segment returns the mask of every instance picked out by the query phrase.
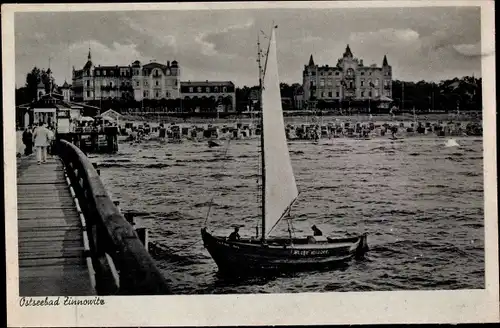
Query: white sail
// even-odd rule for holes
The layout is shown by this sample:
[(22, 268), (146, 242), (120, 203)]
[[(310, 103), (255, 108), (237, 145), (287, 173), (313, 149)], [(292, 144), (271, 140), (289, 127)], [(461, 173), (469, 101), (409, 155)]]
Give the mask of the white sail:
[(262, 114), (264, 138), (263, 142), (265, 177), (265, 213), (264, 217), (265, 231), (265, 237), (269, 234), (298, 195), (298, 192), (293, 172), (286, 139), (280, 92), (275, 34), (275, 29), (273, 28), (269, 47), (263, 84), (262, 97)]

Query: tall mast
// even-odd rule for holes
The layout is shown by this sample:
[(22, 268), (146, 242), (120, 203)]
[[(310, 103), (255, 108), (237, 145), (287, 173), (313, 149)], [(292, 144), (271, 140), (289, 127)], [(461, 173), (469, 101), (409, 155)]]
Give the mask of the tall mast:
[(53, 95), (52, 94), (52, 87), (51, 70), (50, 66), (51, 64), (51, 57), (49, 56), (48, 62), (49, 60), (48, 67), (49, 65), (48, 69), (49, 87), (49, 96)]
[(265, 170), (264, 147), (264, 134), (263, 117), (262, 94), (263, 85), (262, 84), (262, 78), (263, 74), (261, 62), (261, 58), (262, 54), (260, 46), (260, 39), (258, 34), (257, 43), (258, 51), (258, 55), (257, 59), (259, 72), (259, 106), (261, 118), (260, 123), (261, 129), (261, 174), (262, 178), (261, 195), (261, 205), (262, 227), (262, 232), (261, 237), (264, 242), (265, 239), (265, 188), (266, 174)]
[(266, 235), (265, 213), (266, 213), (265, 209), (266, 192), (265, 194), (266, 186), (266, 176), (265, 163), (264, 134), (263, 115), (262, 92), (264, 88), (262, 81), (265, 76), (267, 65), (269, 52), (272, 40), (272, 31), (275, 27), (274, 20), (273, 22), (268, 47), (266, 53), (266, 58), (264, 66), (264, 70), (262, 73), (261, 63), (260, 52), (260, 43), (258, 40), (259, 55), (258, 59), (259, 67), (259, 82), (260, 90), (259, 95), (261, 115), (261, 159), (262, 181), (262, 237), (262, 241), (265, 241)]

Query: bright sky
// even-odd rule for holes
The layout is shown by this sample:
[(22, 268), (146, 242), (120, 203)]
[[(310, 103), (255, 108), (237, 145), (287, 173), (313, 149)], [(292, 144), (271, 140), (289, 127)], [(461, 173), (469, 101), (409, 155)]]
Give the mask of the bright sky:
[(268, 31), (273, 20), (279, 25), (277, 37), (279, 69), (281, 80), (287, 83), (302, 82), (302, 70), (312, 53), (317, 64), (335, 65), (349, 43), (354, 56), (364, 60), (365, 65), (376, 64), (380, 66), (385, 53), (393, 68), (394, 78), (409, 81), (438, 80), (474, 74), (478, 78), (481, 74), (480, 37), (480, 8), (449, 7), (436, 8), (277, 9), (178, 11), (20, 13), (15, 15), (16, 82), (18, 86), (24, 85), (26, 73), (34, 66), (47, 68), (51, 56), (51, 66), (58, 84), (71, 80), (71, 67), (81, 68), (85, 64), (90, 45), (93, 63), (103, 65), (127, 65), (137, 59), (147, 63), (153, 59), (163, 63), (177, 59), (182, 69), (182, 80), (232, 80), (238, 86), (257, 84), (256, 39), (260, 30)]

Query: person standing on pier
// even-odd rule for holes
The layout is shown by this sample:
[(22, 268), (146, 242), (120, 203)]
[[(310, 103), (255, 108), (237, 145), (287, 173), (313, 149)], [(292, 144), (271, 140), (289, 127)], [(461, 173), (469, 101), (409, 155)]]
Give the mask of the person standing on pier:
[(55, 134), (54, 133), (54, 128), (53, 126), (49, 126), (48, 128), (49, 134), (48, 143), (47, 152), (49, 155), (53, 155), (53, 142)]
[(37, 160), (38, 164), (46, 163), (47, 157), (47, 147), (49, 146), (50, 138), (50, 132), (43, 122), (41, 122), (35, 131), (33, 136), (34, 142), (37, 152)]
[(27, 127), (23, 133), (22, 138), (22, 140), (25, 145), (25, 155), (29, 155), (32, 154), (33, 150), (32, 151), (33, 145), (33, 135), (31, 131), (32, 129), (31, 127)]

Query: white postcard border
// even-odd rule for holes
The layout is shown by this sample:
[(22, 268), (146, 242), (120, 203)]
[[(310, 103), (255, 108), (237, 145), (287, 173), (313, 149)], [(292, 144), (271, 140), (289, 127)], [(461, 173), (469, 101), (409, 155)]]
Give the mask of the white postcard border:
[[(392, 1), (350, 2), (291, 2), (227, 3), (131, 4), (12, 5), (2, 6), (3, 98), (4, 132), (5, 219), (6, 239), (8, 326), (161, 326), (228, 325), (322, 324), (401, 323), (452, 323), (495, 322), (499, 320), (497, 197), (496, 180), (496, 126), (494, 14), (494, 1)], [(86, 11), (155, 10), (159, 9), (180, 10), (199, 9), (306, 8), (319, 7), (340, 8), (363, 7), (418, 7), (439, 5), (446, 6), (481, 6), (482, 37), (481, 42), (484, 56), (482, 60), (483, 95), (485, 222), (485, 290), (370, 292), (347, 292), (251, 295), (143, 296), (103, 297), (106, 304), (102, 306), (19, 307), (18, 278), (16, 165), (15, 99), (14, 11)]]

